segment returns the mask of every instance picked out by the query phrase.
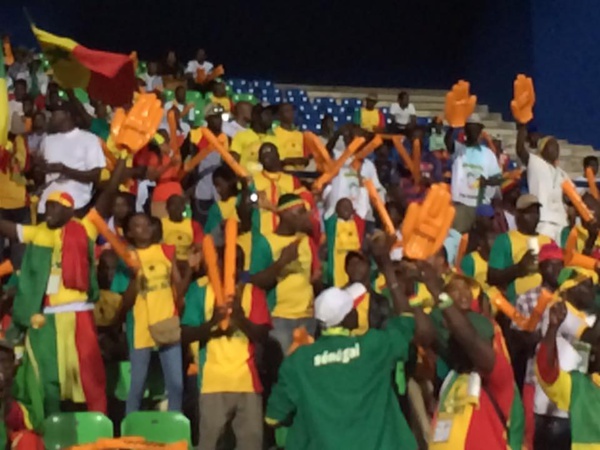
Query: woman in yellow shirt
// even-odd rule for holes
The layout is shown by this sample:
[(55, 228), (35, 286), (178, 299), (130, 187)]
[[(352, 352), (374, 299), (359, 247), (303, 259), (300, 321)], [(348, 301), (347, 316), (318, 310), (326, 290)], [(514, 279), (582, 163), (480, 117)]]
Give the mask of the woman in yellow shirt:
[(131, 374), (131, 386), (126, 405), (127, 414), (139, 410), (143, 394), (152, 350), (158, 350), (168, 395), (168, 410), (181, 411), (183, 388), (182, 357), (180, 341), (180, 332), (179, 315), (176, 300), (185, 290), (192, 274), (187, 270), (183, 279), (177, 267), (174, 247), (153, 243), (153, 234), (150, 219), (147, 215), (139, 213), (129, 217), (124, 226), (126, 237), (134, 248), (135, 255), (139, 263), (139, 270), (131, 278), (129, 286), (123, 295), (123, 307), (128, 312), (127, 323), (127, 331), (130, 348)]

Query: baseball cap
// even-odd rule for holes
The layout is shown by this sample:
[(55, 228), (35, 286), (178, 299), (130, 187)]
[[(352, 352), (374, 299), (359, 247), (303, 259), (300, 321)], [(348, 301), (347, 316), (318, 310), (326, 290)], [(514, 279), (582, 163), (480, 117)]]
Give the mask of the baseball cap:
[(378, 94), (373, 92), (369, 93), (368, 92), (366, 99), (369, 100), (378, 101)]
[(519, 197), (516, 203), (516, 209), (518, 210), (522, 210), (526, 209), (531, 206), (536, 205), (541, 206), (541, 204), (536, 196), (532, 194), (524, 194)]
[(494, 217), (495, 213), (494, 209), (491, 205), (487, 204), (483, 204), (476, 207), (476, 216), (481, 217), (486, 217), (490, 218)]
[(477, 113), (472, 113), (467, 119), (466, 123), (469, 124), (477, 124), (482, 126), (483, 127), (484, 125), (479, 114)]
[(224, 109), (220, 104), (212, 102), (214, 103), (210, 103), (205, 107), (204, 112), (204, 117), (214, 116), (217, 115), (221, 115), (224, 111)]
[(74, 199), (69, 193), (61, 191), (54, 191), (49, 194), (47, 198), (47, 202), (55, 202), (60, 204), (65, 207), (70, 208), (74, 208)]
[(333, 327), (340, 324), (346, 316), (353, 308), (353, 299), (349, 293), (337, 287), (332, 287), (322, 292), (316, 299), (314, 305), (315, 318), (321, 322), (327, 327)]

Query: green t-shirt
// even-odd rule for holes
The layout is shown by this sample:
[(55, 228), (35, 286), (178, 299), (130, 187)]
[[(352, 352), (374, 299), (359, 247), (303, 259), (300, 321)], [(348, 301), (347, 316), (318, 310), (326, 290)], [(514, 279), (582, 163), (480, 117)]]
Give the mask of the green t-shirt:
[(417, 444), (401, 411), (391, 383), (390, 375), (399, 361), (408, 361), (409, 348), (414, 332), (414, 318), (407, 316), (389, 319), (386, 330), (372, 329), (362, 336), (353, 337), (344, 329), (327, 330), (314, 344), (301, 347), (285, 360), (280, 369), (278, 381), (269, 398), (266, 417), (268, 423), (278, 424), (293, 420), (286, 442), (286, 450), (348, 450), (417, 449)]

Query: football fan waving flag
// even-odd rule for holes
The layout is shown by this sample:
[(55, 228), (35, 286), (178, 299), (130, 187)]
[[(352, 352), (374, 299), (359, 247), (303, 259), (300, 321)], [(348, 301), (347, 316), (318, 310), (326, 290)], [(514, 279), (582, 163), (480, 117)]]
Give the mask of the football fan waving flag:
[(62, 88), (82, 88), (87, 90), (90, 97), (96, 99), (113, 106), (121, 106), (131, 102), (133, 93), (136, 89), (136, 83), (134, 69), (134, 62), (129, 55), (101, 51), (89, 49), (68, 38), (57, 36), (42, 30), (33, 25), (32, 30), (38, 41), (45, 56), (51, 64), (54, 78)]

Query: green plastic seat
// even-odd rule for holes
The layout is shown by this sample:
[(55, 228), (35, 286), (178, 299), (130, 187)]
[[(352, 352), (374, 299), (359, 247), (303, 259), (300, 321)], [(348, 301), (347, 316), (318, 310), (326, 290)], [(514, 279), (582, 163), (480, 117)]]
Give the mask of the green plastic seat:
[(78, 412), (76, 413), (61, 413), (52, 415), (47, 418), (44, 423), (44, 445), (47, 450), (59, 450), (67, 448), (74, 445), (79, 445), (93, 443), (102, 438), (113, 438), (113, 425), (110, 419), (101, 413), (95, 412)]
[(190, 449), (192, 448), (190, 422), (184, 415), (178, 412), (144, 411), (139, 411), (127, 415), (121, 424), (121, 436), (140, 436), (151, 442), (166, 444), (186, 440)]
[(136, 72), (136, 76), (140, 77), (139, 76), (144, 74), (147, 73), (147, 62), (143, 61), (138, 61), (138, 64)]
[(162, 94), (163, 94), (164, 99), (165, 103), (173, 100), (175, 96), (174, 90), (165, 89)]
[(257, 98), (252, 94), (248, 93), (241, 93), (239, 94), (234, 94), (232, 97), (232, 101), (235, 103), (242, 101), (251, 103), (252, 105), (256, 105), (258, 102)]

